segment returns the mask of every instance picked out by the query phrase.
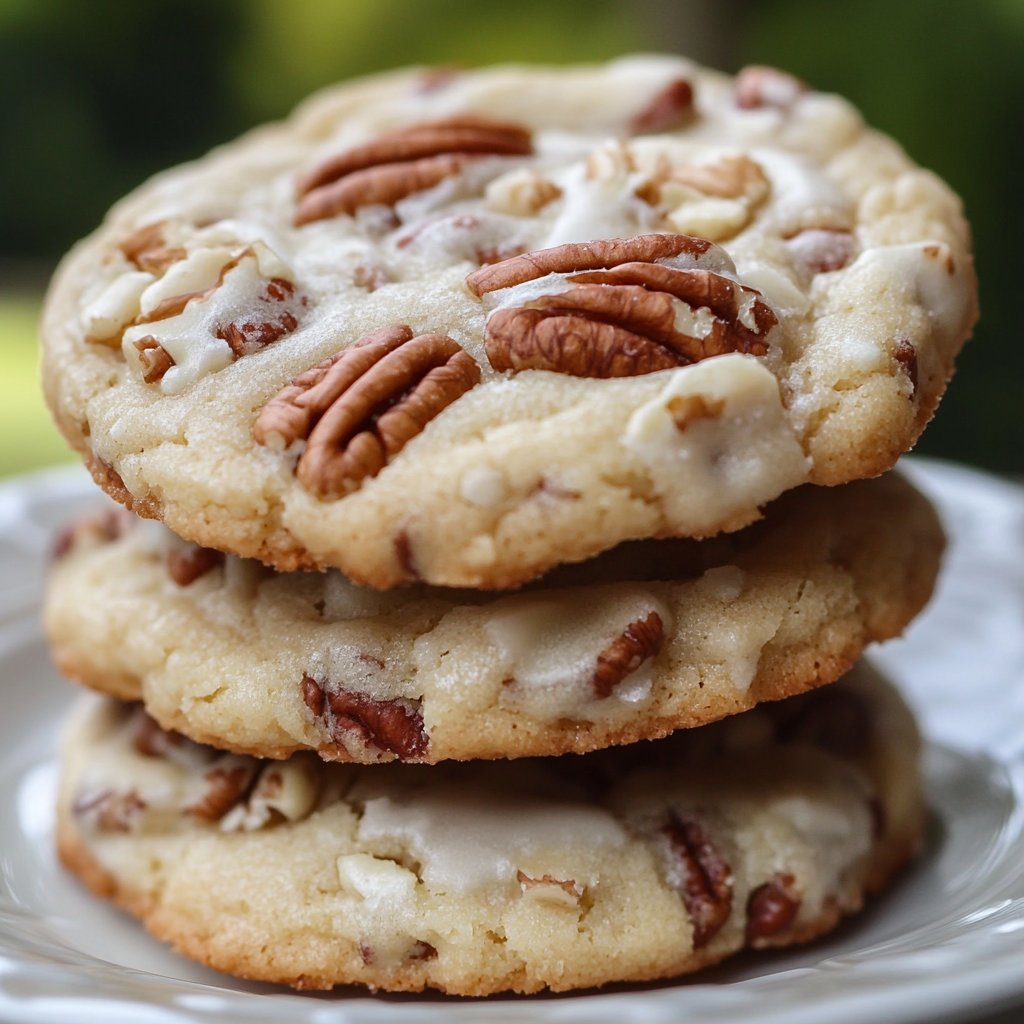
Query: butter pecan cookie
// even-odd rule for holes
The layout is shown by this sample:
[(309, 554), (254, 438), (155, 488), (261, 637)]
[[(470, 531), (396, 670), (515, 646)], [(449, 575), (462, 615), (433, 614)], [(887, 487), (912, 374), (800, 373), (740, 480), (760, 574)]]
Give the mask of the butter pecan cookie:
[(116, 507), (66, 534), (49, 582), (45, 618), (56, 662), (67, 675), (114, 696), (143, 702), (159, 724), (224, 749), (277, 758), (308, 748), (328, 760), (429, 762), (581, 752), (689, 728), (832, 681), (849, 668), (867, 643), (899, 634), (929, 596), (937, 570), (943, 534), (928, 503), (903, 480), (892, 476), (835, 489), (804, 487), (780, 498), (758, 525), (710, 541), (635, 541), (580, 565), (564, 567), (523, 592), (498, 594), (413, 587), (383, 593), (356, 586), (338, 572), (277, 574), (261, 565), (182, 542), (159, 524), (140, 521)]
[(101, 228), (68, 256), (52, 285), (44, 317), (44, 382), (54, 418), (104, 488), (121, 502), (199, 544), (262, 560), (280, 569), (338, 567), (353, 579), (382, 589), (406, 581), (486, 588), (513, 587), (562, 562), (581, 561), (624, 540), (663, 536), (708, 536), (752, 523), (764, 503), (804, 481), (831, 485), (882, 473), (915, 442), (939, 399), (977, 312), (968, 231), (956, 196), (836, 96), (817, 94), (781, 71), (750, 67), (734, 79), (674, 58), (642, 57), (571, 69), (509, 67), (445, 75), (413, 70), (363, 80), (318, 95), (289, 118), (151, 182), (115, 207)]
[(909, 859), (918, 844), (922, 825), (917, 736), (911, 716), (894, 690), (863, 666), (830, 687), (662, 741), (583, 757), (426, 766), (327, 766), (305, 755), (274, 763), (222, 753), (160, 730), (140, 709), (93, 697), (78, 713), (66, 738), (59, 815), (59, 848), (64, 862), (95, 890), (140, 917), (152, 933), (191, 958), (244, 977), (317, 989), (350, 982), (391, 990), (439, 989), (457, 995), (568, 989), (669, 977), (714, 963), (741, 949), (783, 946), (812, 939), (855, 911)]

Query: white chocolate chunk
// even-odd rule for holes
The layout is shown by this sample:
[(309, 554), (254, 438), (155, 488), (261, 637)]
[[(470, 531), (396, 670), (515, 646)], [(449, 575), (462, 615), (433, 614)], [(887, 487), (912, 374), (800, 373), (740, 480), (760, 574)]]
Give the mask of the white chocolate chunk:
[(964, 268), (953, 264), (949, 247), (942, 242), (922, 243), (871, 248), (863, 252), (850, 268), (850, 279), (865, 275), (893, 281), (910, 293), (927, 313), (938, 338), (944, 346), (957, 338), (970, 312), (971, 287)]
[[(160, 380), (160, 390), (166, 394), (177, 394), (196, 381), (229, 365), (235, 357), (227, 342), (214, 336), (217, 330), (253, 309), (265, 284), (255, 256), (248, 255), (224, 275), (222, 283), (206, 298), (197, 298), (188, 303), (179, 315), (134, 326), (124, 333), (123, 350), (129, 362), (141, 366), (135, 343), (147, 337), (153, 337), (175, 361)], [(191, 273), (181, 278), (193, 283), (207, 280), (220, 256), (204, 261), (196, 261)], [(196, 289), (177, 287), (167, 294), (162, 288), (157, 294), (164, 297), (205, 289), (211, 285), (198, 284)], [(171, 271), (143, 294), (144, 303), (156, 286), (163, 286)]]
[[(691, 530), (713, 529), (735, 511), (759, 505), (807, 479), (809, 463), (785, 414), (776, 378), (753, 356), (731, 353), (665, 373), (666, 385), (656, 398), (638, 407), (628, 422), (623, 442), (648, 469), (655, 486), (661, 492), (670, 517), (686, 522)], [(692, 418), (680, 425), (673, 414), (682, 399), (697, 399), (711, 414)]]
[[(556, 717), (560, 715), (588, 718), (600, 715), (602, 699), (597, 699), (592, 684), (600, 654), (625, 632), (629, 624), (643, 620), (653, 613), (659, 615), (666, 635), (672, 628), (670, 613), (652, 594), (636, 588), (623, 587), (597, 595), (586, 604), (562, 602), (556, 596), (521, 595), (496, 602), (485, 631), (495, 645), (510, 682), (502, 698), (539, 716)], [(636, 704), (650, 694), (650, 659), (646, 659), (615, 688), (624, 687), (621, 699)]]
[(364, 900), (380, 903), (402, 902), (412, 897), (417, 880), (415, 874), (394, 861), (360, 853), (340, 856), (337, 860), (338, 877), (343, 888), (356, 894)]
[(465, 472), (460, 481), (460, 494), (469, 503), (479, 507), (488, 508), (498, 506), (507, 496), (508, 490), (505, 478), (501, 472), (490, 466), (482, 465), (472, 467)]
[[(527, 861), (543, 864), (542, 874), (568, 878), (570, 865), (578, 862), (572, 853), (582, 845), (593, 850), (604, 846), (622, 846), (627, 835), (611, 814), (604, 809), (554, 798), (546, 803), (513, 792), (440, 783), (408, 792), (400, 799), (373, 793), (377, 784), (365, 773), (351, 794), (352, 799), (365, 799), (365, 810), (358, 829), (359, 842), (401, 842), (419, 862), (421, 879), (432, 891), (457, 894), (515, 884), (518, 867)], [(596, 877), (573, 877), (581, 885), (595, 884)]]
[(152, 313), (160, 303), (169, 298), (204, 291), (216, 285), (223, 269), (234, 257), (233, 249), (225, 247), (199, 249), (171, 265), (163, 275), (144, 291), (141, 297), (140, 306), (143, 316)]
[(292, 758), (264, 768), (247, 802), (235, 806), (220, 820), (221, 831), (254, 831), (270, 823), (276, 813), (289, 822), (304, 819), (312, 811), (317, 795), (317, 786), (315, 768), (305, 758)]
[(83, 310), (81, 321), (88, 340), (101, 342), (114, 339), (124, 327), (138, 315), (140, 308), (140, 300), (143, 293), (156, 280), (152, 274), (140, 270), (121, 274), (113, 281)]

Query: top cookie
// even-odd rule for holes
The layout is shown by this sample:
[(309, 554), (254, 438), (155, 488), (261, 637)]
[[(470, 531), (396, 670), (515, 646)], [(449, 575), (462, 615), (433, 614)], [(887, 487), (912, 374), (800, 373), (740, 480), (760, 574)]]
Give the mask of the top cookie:
[(591, 68), (499, 68), (471, 73), (399, 72), (328, 90), (291, 117), (141, 187), (66, 259), (51, 288), (44, 317), (44, 384), (58, 424), (110, 494), (189, 539), (286, 568), (337, 566), (357, 581), (382, 588), (416, 578), (436, 584), (493, 588), (517, 585), (559, 562), (581, 560), (624, 539), (665, 535), (706, 536), (750, 523), (763, 503), (805, 480), (829, 484), (879, 474), (915, 441), (937, 403), (977, 312), (969, 239), (956, 196), (838, 98), (814, 93), (780, 71), (751, 67), (733, 79), (673, 58), (641, 56)]

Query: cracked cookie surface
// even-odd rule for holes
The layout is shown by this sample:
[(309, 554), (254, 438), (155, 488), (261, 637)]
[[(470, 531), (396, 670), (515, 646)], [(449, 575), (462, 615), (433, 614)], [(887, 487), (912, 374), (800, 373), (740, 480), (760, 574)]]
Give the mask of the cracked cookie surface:
[[(112, 496), (193, 541), (288, 569), (336, 566), (361, 583), (383, 588), (414, 579), (447, 586), (509, 587), (627, 540), (659, 536), (707, 536), (751, 523), (764, 503), (804, 481), (832, 484), (880, 474), (914, 443), (940, 398), (977, 311), (968, 231), (956, 197), (837, 97), (815, 93), (783, 73), (755, 67), (733, 79), (674, 58), (644, 57), (573, 69), (510, 67), (438, 76), (419, 70), (377, 76), (319, 94), (292, 116), (150, 182), (114, 208), (101, 228), (68, 256), (53, 283), (44, 317), (44, 381), (49, 404), (62, 431)], [(330, 404), (320, 391), (289, 431), (265, 430), (262, 412), (332, 359)], [(412, 339), (372, 366), (355, 347), (390, 330)]]
[(589, 562), (564, 567), (522, 592), (499, 594), (412, 587), (382, 593), (352, 584), (337, 572), (284, 574), (181, 541), (159, 524), (139, 520), (115, 505), (65, 533), (49, 580), (45, 616), (54, 657), (64, 673), (112, 696), (141, 701), (160, 724), (217, 747), (277, 758), (308, 748), (327, 760), (427, 762), (579, 752), (666, 735), (830, 682), (849, 669), (866, 644), (898, 635), (929, 598), (938, 567), (943, 535), (930, 505), (905, 480), (893, 475), (836, 489), (803, 487), (781, 497), (755, 526), (708, 541), (647, 541), (624, 545)]
[(569, 989), (678, 975), (718, 961), (742, 948), (784, 946), (823, 934), (889, 881), (918, 845), (922, 824), (917, 734), (910, 713), (892, 688), (863, 665), (835, 685), (661, 742), (573, 758), (533, 759), (510, 764), (326, 766), (305, 755), (274, 763), (228, 755), (159, 730), (140, 709), (93, 697), (78, 711), (65, 739), (58, 836), (61, 859), (91, 887), (140, 917), (152, 933), (194, 959), (244, 977), (319, 989), (352, 982), (396, 991), (434, 988), (458, 995)]

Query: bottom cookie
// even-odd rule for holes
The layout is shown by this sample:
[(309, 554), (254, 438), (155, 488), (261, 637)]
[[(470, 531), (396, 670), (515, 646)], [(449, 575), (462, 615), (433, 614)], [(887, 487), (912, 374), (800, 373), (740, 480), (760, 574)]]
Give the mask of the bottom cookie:
[(828, 930), (884, 885), (917, 848), (923, 823), (916, 725), (897, 693), (863, 664), (837, 684), (668, 739), (581, 756), (432, 766), (324, 764), (310, 754), (275, 763), (223, 753), (160, 730), (139, 707), (89, 697), (66, 732), (58, 836), (62, 861), (92, 888), (140, 917), (152, 933), (189, 957), (234, 975), (315, 990), (349, 982), (387, 990), (435, 989), (465, 995), (569, 989), (670, 977), (714, 963), (741, 949), (801, 943)]

